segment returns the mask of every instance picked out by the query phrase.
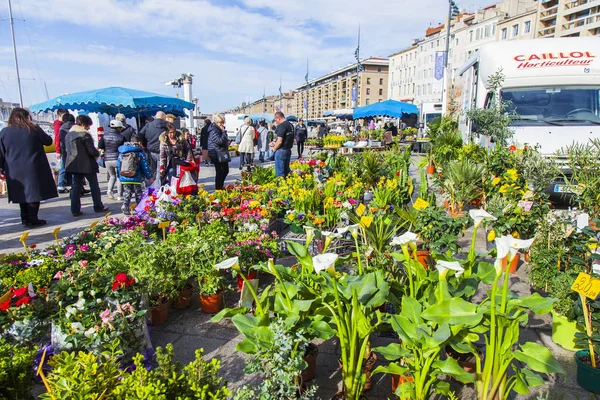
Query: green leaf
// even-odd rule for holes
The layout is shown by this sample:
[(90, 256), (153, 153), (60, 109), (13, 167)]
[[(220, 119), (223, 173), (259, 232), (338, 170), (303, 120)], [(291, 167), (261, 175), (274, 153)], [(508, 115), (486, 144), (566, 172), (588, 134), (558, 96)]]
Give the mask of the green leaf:
[(434, 386), (434, 389), (435, 393), (440, 394), (444, 396), (448, 396), (449, 393), (451, 388), (449, 382), (448, 382), (437, 380)]
[(239, 343), (238, 343), (236, 347), (236, 351), (242, 352), (248, 354), (255, 354), (258, 349), (256, 345), (250, 340), (250, 339), (246, 338)]
[(474, 383), (474, 375), (465, 371), (458, 363), (454, 358), (449, 357), (442, 361), (439, 360), (433, 363), (433, 367), (438, 369), (442, 372), (440, 373), (451, 376), (455, 379), (462, 383)]
[(211, 321), (219, 323), (222, 319), (226, 318), (230, 318), (236, 315), (241, 314), (247, 314), (250, 310), (250, 309), (243, 307), (239, 308), (226, 308), (222, 310), (214, 316), (212, 317)]
[(426, 309), (422, 314), (422, 317), (427, 320), (440, 324), (446, 323), (455, 325), (460, 324), (467, 326), (475, 326), (480, 322), (483, 316), (482, 314), (477, 312), (478, 307), (477, 305), (466, 301), (460, 298), (452, 298), (434, 304)]
[(401, 315), (392, 315), (390, 318), (391, 325), (394, 331), (398, 334), (400, 341), (409, 347), (413, 347), (415, 344), (415, 339), (413, 339), (417, 337), (417, 326), (411, 323), (409, 319)]
[(415, 324), (419, 324), (422, 322), (421, 313), (421, 306), (419, 302), (415, 299), (405, 295), (402, 299), (402, 311), (401, 309), (402, 314), (408, 318), (411, 322)]
[(566, 374), (565, 370), (562, 367), (554, 358), (549, 350), (545, 347), (533, 342), (528, 342), (519, 346), (521, 350), (516, 350), (512, 352), (514, 357), (518, 360), (524, 363), (531, 369), (534, 371), (545, 373), (557, 373)]
[(545, 298), (541, 296), (537, 293), (532, 294), (532, 295), (524, 297), (514, 299), (509, 301), (509, 306), (512, 304), (529, 309), (536, 314), (545, 314), (549, 313), (552, 309), (556, 299), (552, 298)]
[(399, 375), (403, 375), (410, 371), (408, 367), (407, 367), (394, 362), (391, 362), (387, 365), (380, 365), (375, 368), (372, 373), (372, 375), (374, 375), (378, 373), (383, 373)]
[(327, 322), (320, 320), (313, 320), (310, 325), (308, 332), (323, 340), (327, 340), (335, 335), (336, 331), (330, 327), (330, 326)]
[(373, 348), (372, 350), (382, 355), (385, 359), (389, 361), (393, 361), (397, 360), (401, 358), (412, 357), (412, 352), (406, 348), (402, 347), (402, 345), (398, 343), (391, 343), (386, 346), (382, 346)]
[(475, 273), (478, 278), (486, 284), (492, 284), (494, 280), (496, 275), (496, 271), (494, 265), (486, 262), (481, 262), (477, 264), (475, 269)]

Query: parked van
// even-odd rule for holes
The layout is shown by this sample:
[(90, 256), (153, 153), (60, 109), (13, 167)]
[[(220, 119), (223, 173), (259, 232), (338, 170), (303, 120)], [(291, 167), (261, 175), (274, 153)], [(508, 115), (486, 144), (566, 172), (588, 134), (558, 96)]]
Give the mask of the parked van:
[(428, 124), (435, 119), (442, 116), (443, 104), (441, 103), (422, 103), (419, 108), (419, 112), (418, 116), (419, 120), (418, 128), (421, 135), (428, 133)]

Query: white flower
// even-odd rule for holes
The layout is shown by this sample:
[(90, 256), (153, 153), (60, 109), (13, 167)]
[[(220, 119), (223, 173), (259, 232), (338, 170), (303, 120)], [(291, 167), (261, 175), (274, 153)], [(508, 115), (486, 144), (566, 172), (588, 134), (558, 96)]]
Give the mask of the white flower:
[(80, 310), (83, 310), (85, 305), (85, 298), (81, 297), (80, 297), (77, 302), (73, 305), (74, 307)]
[(239, 264), (239, 258), (237, 257), (233, 257), (228, 259), (227, 259), (215, 265), (215, 269), (219, 269), (221, 270), (233, 268), (235, 269)]
[(445, 277), (449, 269), (450, 270), (456, 271), (455, 276), (458, 277), (462, 275), (464, 271), (464, 269), (459, 262), (454, 261), (452, 262), (440, 260), (436, 262), (436, 269), (438, 270), (441, 277)]
[(68, 306), (65, 308), (66, 314), (66, 316), (69, 317), (71, 315), (75, 315), (77, 312), (77, 308), (76, 308), (72, 306)]
[(503, 259), (509, 254), (510, 248), (509, 244), (509, 240), (513, 238), (509, 236), (496, 237), (495, 242), (497, 253), (497, 259)]
[(339, 256), (334, 253), (326, 253), (315, 256), (312, 260), (315, 272), (318, 273), (321, 271), (326, 270), (334, 265), (337, 260)]
[(355, 225), (350, 225), (347, 227), (353, 238), (356, 239), (358, 235), (359, 229), (359, 224), (353, 224)]
[(511, 236), (507, 236), (507, 239), (510, 250), (509, 251), (509, 258), (512, 260), (520, 249), (524, 250), (529, 248), (533, 243), (534, 239), (523, 240), (514, 238)]
[(43, 264), (44, 260), (42, 259), (32, 259), (34, 260), (30, 260), (28, 263), (29, 266), (37, 266)]
[(337, 232), (338, 234), (343, 235), (348, 232), (348, 228), (347, 226), (345, 227), (339, 227), (337, 228)]
[(531, 239), (525, 240), (517, 239), (511, 236), (505, 235), (495, 239), (495, 241), (497, 252), (497, 257), (494, 265), (498, 274), (502, 272), (502, 266), (504, 258), (508, 257), (507, 263), (509, 263), (513, 260), (517, 253), (521, 249), (526, 249), (530, 247), (533, 243), (535, 239)]
[(71, 330), (72, 328), (75, 332), (76, 333), (84, 333), (85, 329), (81, 323), (79, 322), (75, 322), (71, 323)]
[(327, 239), (331, 238), (332, 239), (341, 237), (341, 234), (329, 231), (321, 231), (321, 235)]
[(304, 231), (305, 229), (306, 235), (306, 246), (308, 246), (312, 241), (314, 237), (314, 231), (315, 231), (314, 227), (308, 226), (303, 226)]
[(418, 240), (418, 235), (412, 232), (409, 231), (400, 236), (395, 237), (392, 239), (391, 244), (395, 246), (398, 245), (403, 245), (411, 243), (416, 244), (417, 238)]
[(86, 331), (84, 332), (84, 336), (89, 338), (93, 336), (95, 333), (95, 329), (93, 326)]
[(471, 217), (474, 221), (474, 223), (475, 227), (479, 227), (483, 221), (487, 220), (492, 221), (497, 220), (497, 218), (490, 214), (486, 211), (483, 209), (473, 209), (469, 211), (470, 218)]

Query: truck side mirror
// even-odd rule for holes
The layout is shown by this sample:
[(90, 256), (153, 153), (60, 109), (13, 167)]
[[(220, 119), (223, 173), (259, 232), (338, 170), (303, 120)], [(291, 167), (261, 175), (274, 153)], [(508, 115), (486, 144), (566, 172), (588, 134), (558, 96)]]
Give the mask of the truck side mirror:
[(418, 124), (418, 128), (422, 130), (423, 128), (424, 130), (425, 124), (422, 122), (421, 122)]

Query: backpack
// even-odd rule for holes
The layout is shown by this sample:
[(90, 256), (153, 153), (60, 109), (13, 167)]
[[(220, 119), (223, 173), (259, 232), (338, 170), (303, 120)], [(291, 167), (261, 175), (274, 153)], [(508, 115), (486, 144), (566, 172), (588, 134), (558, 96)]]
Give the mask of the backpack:
[(259, 139), (260, 135), (257, 130), (256, 128), (253, 128), (255, 133), (253, 142), (256, 147), (258, 144)]
[(138, 172), (138, 168), (139, 158), (137, 152), (133, 151), (132, 152), (128, 152), (121, 155), (121, 165), (120, 174), (121, 176), (130, 178), (136, 176)]

